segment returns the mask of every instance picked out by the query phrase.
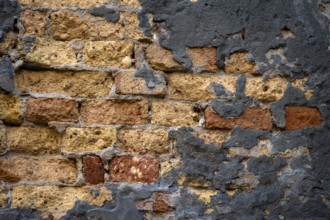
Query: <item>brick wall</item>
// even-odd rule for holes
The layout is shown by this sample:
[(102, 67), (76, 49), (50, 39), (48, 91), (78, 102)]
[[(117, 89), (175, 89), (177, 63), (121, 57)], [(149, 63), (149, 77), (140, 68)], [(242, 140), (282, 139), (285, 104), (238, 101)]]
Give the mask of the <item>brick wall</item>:
[[(187, 47), (186, 52), (192, 63), (191, 68), (185, 68), (173, 55), (172, 51), (160, 45), (159, 38), (163, 29), (153, 20), (162, 19), (150, 16), (153, 35), (147, 35), (139, 20), (142, 8), (138, 0), (97, 1), (39, 0), (18, 0), (21, 10), (14, 29), (7, 31), (6, 40), (0, 44), (2, 59), (9, 56), (14, 69), (14, 91), (0, 91), (0, 216), (7, 216), (11, 219), (86, 219), (82, 217), (102, 219), (217, 219), (246, 218), (257, 219), (277, 216), (298, 217), (282, 207), (291, 198), (295, 205), (301, 207), (318, 198), (320, 209), (325, 213), (329, 213), (330, 198), (326, 186), (316, 186), (315, 182), (324, 180), (318, 174), (316, 155), (321, 152), (320, 142), (315, 141), (326, 128), (328, 117), (327, 104), (319, 95), (322, 85), (312, 86), (308, 83), (312, 75), (296, 78), (275, 71), (264, 73), (258, 61), (251, 61), (247, 51), (233, 51), (226, 59), (224, 66), (218, 65), (217, 46), (207, 45)], [(308, 187), (309, 183), (313, 187), (324, 187), (324, 191), (304, 193), (295, 187)], [(240, 200), (249, 203), (241, 206), (251, 206), (248, 214), (238, 210)], [(306, 217), (324, 217), (323, 213), (313, 214)], [(217, 102), (226, 103), (220, 108)], [(245, 81), (241, 87), (242, 75)], [(311, 182), (297, 183), (306, 180)]]

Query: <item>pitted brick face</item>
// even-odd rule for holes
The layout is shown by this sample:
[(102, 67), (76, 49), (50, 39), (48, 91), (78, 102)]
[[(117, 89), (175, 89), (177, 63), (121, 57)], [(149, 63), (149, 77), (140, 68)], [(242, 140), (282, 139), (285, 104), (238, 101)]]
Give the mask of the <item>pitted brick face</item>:
[(109, 166), (111, 181), (116, 182), (136, 182), (149, 183), (157, 181), (159, 174), (159, 163), (156, 158), (146, 157), (138, 157), (123, 156), (119, 157), (114, 157), (109, 164)]
[(104, 181), (104, 172), (103, 163), (100, 157), (94, 156), (85, 156), (83, 159), (83, 171), (86, 182), (90, 184), (96, 184), (103, 183)]

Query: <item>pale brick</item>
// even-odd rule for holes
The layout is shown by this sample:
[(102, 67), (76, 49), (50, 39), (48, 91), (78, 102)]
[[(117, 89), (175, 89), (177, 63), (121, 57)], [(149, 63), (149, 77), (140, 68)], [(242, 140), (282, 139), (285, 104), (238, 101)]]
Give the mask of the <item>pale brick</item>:
[(49, 66), (70, 65), (74, 65), (77, 63), (76, 56), (74, 49), (71, 47), (70, 42), (66, 42), (52, 41), (38, 38), (36, 41), (34, 46), (30, 52), (26, 55), (25, 60), (25, 61), (29, 63), (33, 63), (39, 65)]
[(112, 201), (111, 194), (107, 188), (103, 187), (71, 187), (49, 186), (20, 185), (13, 187), (11, 204), (13, 208), (31, 208), (40, 210), (59, 211), (64, 211), (73, 208), (76, 201), (86, 202), (91, 205), (103, 206), (104, 202), (108, 202)]
[(76, 180), (77, 172), (76, 167), (74, 161), (66, 159), (51, 157), (44, 158), (20, 156), (15, 156), (8, 159), (4, 159), (0, 160), (0, 180), (7, 182), (32, 181), (46, 181), (66, 183), (74, 183)]
[(165, 101), (154, 101), (152, 104), (152, 118), (151, 123), (154, 124), (162, 125), (167, 126), (197, 126), (198, 124), (198, 113), (194, 112), (193, 110), (193, 106), (190, 104), (171, 101), (163, 102)]
[(287, 85), (287, 81), (284, 79), (280, 77), (273, 78), (268, 80), (264, 82), (261, 77), (250, 77), (252, 78), (247, 78), (246, 85), (246, 92), (245, 90), (246, 95), (251, 97), (259, 101), (264, 102), (273, 102), (278, 100), (282, 98), (285, 91)]
[(248, 53), (246, 52), (237, 52), (232, 54), (231, 54), (229, 59), (227, 59), (226, 58), (224, 71), (227, 73), (238, 73), (236, 74), (243, 73), (255, 73), (256, 69), (255, 67), (255, 63), (247, 60), (246, 57)]
[(94, 66), (105, 66), (129, 68), (131, 65), (131, 58), (133, 51), (133, 43), (128, 41), (90, 41), (85, 43), (85, 46), (83, 52), (83, 60), (86, 64)]
[(109, 2), (106, 0), (59, 0), (19, 0), (19, 4), (25, 6), (32, 6), (49, 8), (66, 7), (93, 7), (98, 6), (105, 5)]
[(177, 62), (173, 60), (171, 51), (163, 48), (160, 45), (156, 44), (151, 44), (146, 50), (146, 57), (151, 67), (156, 70), (167, 71), (179, 71), (184, 69)]
[(0, 208), (5, 208), (7, 205), (9, 198), (8, 199), (8, 194), (7, 190), (3, 189), (5, 188), (0, 188)]
[(81, 115), (83, 123), (88, 125), (95, 124), (124, 124), (122, 125), (147, 124), (148, 122), (148, 101), (146, 100), (137, 101), (119, 100), (90, 100), (83, 103), (81, 107)]
[(80, 72), (64, 71), (39, 71), (21, 70), (15, 77), (17, 88), (21, 93), (51, 93), (68, 95), (74, 97), (105, 97), (109, 95), (111, 88), (113, 82), (111, 77), (108, 73), (102, 72), (98, 72), (84, 71)]
[(60, 135), (54, 130), (49, 128), (43, 127), (22, 126), (20, 127), (8, 127), (8, 144), (10, 151), (23, 153), (38, 154), (52, 153), (56, 153), (60, 152)]
[(218, 68), (217, 69), (216, 60), (216, 48), (189, 48), (188, 50), (188, 54), (193, 64), (193, 68), (194, 68), (196, 72), (216, 72)]
[(168, 74), (168, 83), (169, 97), (170, 99), (195, 101), (202, 100), (207, 100), (215, 98), (214, 89), (211, 84), (212, 82), (223, 85), (227, 90), (231, 92), (235, 92), (236, 82), (236, 78), (231, 76), (210, 76), (191, 74)]
[(128, 6), (135, 7), (139, 7), (140, 5), (140, 0), (120, 0), (121, 4)]
[(78, 122), (78, 103), (73, 100), (68, 99), (54, 98), (29, 98), (27, 103), (26, 118), (27, 121), (38, 123), (46, 123), (54, 121), (65, 122)]
[(62, 146), (63, 146), (62, 150), (66, 152), (73, 152), (94, 151), (99, 151), (105, 149), (103, 148), (112, 147), (116, 141), (116, 129), (112, 128), (75, 128), (71, 127), (66, 129), (62, 141)]
[(199, 132), (195, 131), (191, 133), (199, 138), (204, 139), (202, 140), (206, 143), (204, 144), (213, 144), (217, 147), (220, 148), (225, 141), (226, 141), (229, 136), (229, 133), (225, 132), (213, 131), (207, 131)]
[(138, 17), (136, 13), (125, 13), (124, 15), (125, 17), (122, 22), (125, 27), (125, 33), (126, 37), (131, 39), (143, 41), (142, 40), (150, 39), (151, 38), (144, 35), (144, 30), (140, 28), (139, 27), (140, 19), (139, 21)]
[(7, 141), (6, 128), (5, 126), (1, 126), (0, 124), (0, 154), (5, 152), (7, 149)]
[(117, 75), (115, 79), (116, 91), (117, 94), (132, 95), (155, 95), (164, 96), (166, 92), (166, 83), (164, 77), (161, 73), (156, 73), (155, 75), (159, 80), (159, 84), (155, 83), (155, 87), (153, 88), (149, 88), (146, 84), (146, 80), (141, 77), (135, 77), (134, 75), (136, 71), (137, 70), (125, 70), (127, 71), (122, 71)]
[(149, 130), (143, 129), (121, 129), (119, 133), (119, 139), (121, 143), (121, 149), (125, 151), (138, 153), (143, 154), (161, 154), (169, 152), (168, 135), (168, 131), (161, 129)]
[(153, 182), (157, 181), (159, 174), (159, 163), (156, 158), (148, 157), (138, 157), (122, 156), (113, 158), (109, 164), (110, 173), (111, 181), (116, 182), (140, 182), (144, 183)]
[(25, 34), (40, 36), (44, 35), (45, 34), (46, 24), (46, 13), (41, 11), (29, 10), (25, 10), (22, 14), (22, 22), (25, 29)]
[(272, 117), (270, 112), (268, 109), (264, 109), (260, 107), (252, 107), (245, 109), (242, 115), (236, 118), (226, 118), (221, 116), (212, 110), (211, 107), (206, 107), (205, 114), (206, 128), (211, 129), (232, 129), (236, 125), (246, 129), (265, 130), (272, 130)]
[(22, 123), (23, 119), (23, 115), (22, 108), (23, 107), (22, 100), (18, 97), (10, 95), (5, 94), (0, 92), (0, 120), (1, 120), (6, 123), (13, 124), (18, 124)]

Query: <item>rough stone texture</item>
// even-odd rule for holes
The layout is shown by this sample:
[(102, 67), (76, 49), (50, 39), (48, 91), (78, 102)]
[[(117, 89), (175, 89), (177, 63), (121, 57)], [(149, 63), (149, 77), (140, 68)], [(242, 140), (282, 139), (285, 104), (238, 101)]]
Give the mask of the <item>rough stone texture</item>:
[(197, 72), (216, 72), (218, 68), (217, 69), (216, 60), (216, 48), (189, 48), (188, 50), (188, 54), (193, 64), (193, 70), (195, 70)]
[(105, 97), (109, 95), (111, 89), (112, 83), (112, 79), (108, 73), (102, 72), (83, 71), (79, 72), (65, 71), (37, 71), (23, 70), (16, 74), (15, 79), (18, 91), (22, 93), (51, 93), (68, 95), (74, 97)]
[(86, 156), (84, 157), (83, 158), (83, 171), (84, 177), (86, 182), (92, 184), (96, 184), (103, 183), (104, 181), (104, 172), (103, 163), (101, 158), (96, 156)]
[(6, 127), (1, 125), (0, 126), (0, 154), (4, 153), (7, 149), (7, 138)]
[(125, 31), (126, 37), (132, 39), (142, 41), (149, 41), (151, 40), (150, 37), (146, 36), (144, 33), (143, 29), (140, 28), (139, 25), (140, 22), (136, 13), (125, 13), (124, 16), (123, 23), (126, 28)]
[(5, 208), (8, 202), (8, 197), (7, 192), (8, 194), (7, 190), (3, 189), (5, 188), (0, 188), (0, 208)]
[(119, 139), (121, 143), (120, 148), (125, 151), (132, 152), (142, 154), (163, 154), (169, 152), (168, 133), (166, 130), (160, 129), (151, 130), (141, 129), (121, 129), (119, 132)]
[(132, 42), (126, 41), (89, 41), (85, 43), (83, 51), (83, 60), (86, 64), (94, 66), (106, 66), (128, 68), (131, 66), (131, 58), (133, 51), (133, 46)]
[(302, 106), (290, 106), (285, 108), (285, 114), (286, 124), (285, 129), (290, 130), (302, 129), (309, 126), (320, 126), (323, 122), (323, 120), (319, 111), (317, 108), (306, 107)]
[(155, 124), (167, 126), (197, 126), (198, 124), (198, 113), (194, 112), (192, 104), (170, 101), (164, 102), (166, 101), (153, 101), (152, 106), (152, 114), (151, 124)]
[(26, 55), (25, 60), (26, 62), (31, 63), (38, 65), (45, 66), (49, 66), (70, 65), (74, 65), (77, 63), (75, 51), (74, 50), (69, 42), (63, 42), (47, 40), (39, 38), (36, 41), (34, 46), (30, 52)]
[(40, 36), (44, 35), (45, 34), (46, 26), (46, 13), (41, 11), (27, 10), (25, 10), (22, 14), (22, 22), (25, 29), (25, 34)]
[(137, 182), (148, 183), (157, 181), (159, 174), (159, 163), (156, 158), (146, 157), (138, 157), (122, 156), (113, 158), (109, 164), (110, 173), (111, 181), (116, 182)]
[(140, 7), (140, 0), (120, 0), (121, 4), (128, 6), (135, 7)]
[(1, 120), (6, 123), (11, 124), (20, 124), (23, 120), (23, 115), (22, 108), (23, 106), (22, 102), (20, 98), (15, 96), (5, 94), (0, 92), (0, 120)]
[(101, 206), (106, 202), (112, 200), (110, 193), (105, 187), (70, 187), (48, 186), (19, 185), (13, 188), (12, 195), (12, 200), (11, 205), (15, 208), (33, 208), (41, 210), (65, 211), (73, 207), (76, 201), (86, 202), (92, 205)]
[(248, 61), (246, 57), (249, 54), (245, 52), (237, 52), (239, 53), (235, 53), (231, 54), (229, 59), (225, 61), (225, 66), (224, 71), (227, 73), (236, 73), (234, 74), (243, 73), (255, 73), (255, 64), (252, 62)]
[(63, 0), (51, 0), (53, 1), (45, 0), (19, 0), (19, 4), (25, 6), (32, 6), (49, 8), (66, 7), (92, 7), (99, 6), (107, 4), (107, 1), (105, 0), (75, 0), (71, 1)]
[(264, 82), (261, 77), (254, 77), (252, 78), (248, 78), (247, 77), (245, 94), (259, 101), (264, 102), (273, 102), (278, 100), (282, 98), (284, 94), (287, 84), (286, 80), (282, 78), (278, 77), (269, 79), (268, 80)]
[(269, 110), (258, 107), (251, 107), (246, 109), (242, 115), (237, 118), (227, 118), (222, 117), (214, 112), (209, 106), (205, 111), (206, 128), (211, 129), (232, 129), (236, 125), (237, 125), (243, 128), (261, 130), (272, 130), (272, 118), (271, 114)]
[(116, 129), (112, 128), (78, 128), (68, 127), (65, 132), (62, 139), (62, 151), (69, 152), (74, 152), (95, 151), (99, 151), (104, 149), (108, 147), (112, 147), (116, 141)]
[(177, 63), (177, 62), (173, 60), (171, 51), (165, 49), (157, 44), (154, 43), (147, 47), (146, 52), (146, 57), (151, 67), (155, 69), (155, 70), (168, 71), (179, 71), (184, 69)]
[(192, 74), (178, 74), (177, 73), (168, 75), (168, 81), (169, 99), (183, 100), (196, 101), (203, 100), (207, 100), (215, 98), (214, 88), (210, 83), (217, 83), (223, 85), (227, 90), (231, 92), (235, 92), (236, 85), (236, 78), (229, 76), (208, 76)]
[(7, 54), (9, 50), (13, 48), (14, 47), (16, 42), (15, 43), (16, 39), (15, 34), (11, 31), (6, 34), (6, 38), (0, 43), (0, 55)]
[(166, 83), (164, 77), (161, 73), (156, 73), (155, 76), (162, 79), (163, 82), (159, 84), (156, 84), (154, 88), (150, 88), (146, 85), (146, 81), (143, 78), (139, 77), (135, 77), (135, 70), (129, 70), (125, 71), (121, 71), (115, 78), (116, 92), (117, 94), (132, 95), (153, 95), (164, 96), (166, 92)]
[(168, 212), (173, 210), (173, 204), (171, 204), (171, 199), (170, 194), (163, 193), (159, 192), (157, 192), (154, 196), (154, 200), (152, 206), (152, 211), (157, 212)]
[(74, 161), (66, 159), (51, 157), (41, 158), (35, 157), (19, 156), (15, 156), (8, 159), (4, 159), (0, 160), (0, 180), (7, 182), (32, 181), (47, 181), (65, 183), (74, 183), (76, 180), (77, 172), (76, 167)]
[(65, 122), (74, 122), (78, 121), (78, 104), (74, 100), (57, 98), (29, 98), (27, 103), (26, 118), (27, 121), (38, 123), (46, 123), (54, 121)]
[(148, 123), (148, 104), (147, 100), (136, 101), (116, 100), (108, 100), (110, 101), (102, 100), (91, 100), (83, 103), (80, 111), (83, 123), (88, 125), (95, 124), (124, 124), (129, 125), (140, 124), (144, 124)]
[(20, 127), (8, 127), (7, 130), (8, 146), (12, 152), (26, 153), (33, 154), (52, 154), (60, 152), (60, 134), (55, 131), (55, 130), (45, 127), (22, 126)]
[(212, 131), (207, 131), (199, 132), (196, 131), (192, 132), (192, 134), (199, 138), (203, 139), (203, 141), (207, 144), (213, 144), (217, 147), (220, 148), (222, 145), (226, 140), (229, 136), (230, 135), (226, 132)]

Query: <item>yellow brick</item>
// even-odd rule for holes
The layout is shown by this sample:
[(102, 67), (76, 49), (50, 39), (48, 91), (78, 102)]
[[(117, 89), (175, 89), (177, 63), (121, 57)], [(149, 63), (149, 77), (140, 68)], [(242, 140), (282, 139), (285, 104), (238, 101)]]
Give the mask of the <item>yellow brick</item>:
[(8, 199), (7, 190), (3, 189), (5, 188), (0, 188), (0, 208), (5, 208), (8, 202)]
[(7, 141), (6, 132), (6, 128), (5, 126), (1, 126), (0, 124), (0, 154), (5, 152), (7, 148)]
[(236, 74), (243, 73), (255, 73), (256, 69), (255, 68), (255, 63), (251, 62), (249, 62), (246, 58), (246, 57), (248, 53), (246, 52), (238, 52), (231, 54), (231, 55), (229, 59), (226, 59), (224, 71), (227, 73), (238, 73)]
[(98, 151), (108, 147), (112, 147), (116, 141), (116, 129), (112, 128), (73, 128), (71, 127), (66, 129), (62, 142), (63, 147), (63, 151), (68, 152), (72, 152), (93, 151)]
[(201, 132), (193, 131), (192, 134), (202, 139), (203, 139), (206, 144), (213, 144), (218, 148), (222, 146), (222, 145), (226, 140), (229, 136), (229, 133), (222, 132), (218, 131), (211, 131)]
[(24, 26), (25, 30), (25, 34), (35, 35), (40, 36), (44, 34), (45, 33), (46, 25), (46, 13), (44, 12), (32, 10), (25, 10), (22, 14), (22, 22)]
[(140, 5), (140, 0), (120, 0), (121, 4), (128, 6), (135, 7), (139, 7)]
[(13, 188), (12, 195), (12, 199), (11, 204), (13, 208), (31, 208), (40, 210), (59, 211), (63, 211), (71, 209), (76, 201), (86, 202), (91, 205), (101, 206), (107, 201), (112, 201), (111, 194), (105, 187), (70, 187), (48, 186), (19, 185)]
[(139, 26), (140, 21), (139, 20), (136, 13), (126, 13), (124, 14), (125, 18), (122, 22), (123, 22), (124, 26), (126, 27), (125, 30), (126, 37), (136, 40), (145, 40), (151, 38), (146, 36), (145, 37), (143, 29), (140, 29)]
[(66, 183), (74, 183), (76, 180), (77, 172), (75, 164), (72, 160), (65, 159), (53, 157), (35, 157), (17, 156), (13, 156), (12, 158), (0, 160), (0, 180), (7, 182), (32, 181), (46, 181)]
[(211, 202), (212, 197), (211, 199), (211, 197), (216, 195), (217, 193), (217, 191), (213, 190), (201, 189), (189, 188), (189, 191), (193, 194), (197, 195), (199, 200), (207, 204), (210, 204)]
[(23, 118), (22, 106), (23, 106), (21, 99), (17, 97), (11, 95), (7, 95), (3, 93), (0, 92), (0, 120), (1, 120), (6, 123), (13, 124), (19, 124), (22, 122)]
[(66, 7), (93, 7), (97, 6), (106, 5), (108, 1), (106, 0), (19, 0), (19, 4), (25, 6), (30, 6), (45, 7), (49, 8)]
[(150, 130), (142, 129), (121, 129), (119, 133), (119, 138), (121, 142), (121, 146), (122, 150), (130, 152), (135, 152), (143, 154), (160, 154), (169, 152), (168, 139), (168, 131), (161, 129)]
[(60, 135), (54, 130), (44, 127), (21, 126), (23, 127), (10, 127), (6, 130), (8, 130), (8, 144), (10, 151), (24, 153), (38, 154), (51, 153), (60, 153), (60, 148), (59, 144), (60, 140)]
[(162, 176), (168, 173), (173, 169), (179, 166), (180, 164), (180, 160), (178, 159), (173, 159), (169, 160), (166, 161), (162, 162), (161, 163), (160, 168), (160, 172), (161, 176)]
[(48, 41), (50, 40), (40, 39), (41, 38), (37, 39), (34, 46), (30, 52), (26, 55), (25, 61), (29, 63), (31, 63), (48, 66), (67, 65), (74, 65), (77, 63), (76, 56), (74, 49), (70, 47), (70, 42)]
[(131, 58), (133, 50), (133, 43), (126, 41), (90, 41), (85, 43), (85, 46), (83, 52), (83, 60), (86, 64), (94, 66), (107, 66), (118, 67), (129, 68), (131, 65)]
[(218, 68), (217, 69), (216, 60), (216, 48), (211, 47), (207, 47), (205, 48), (190, 48), (188, 49), (188, 53), (193, 64), (193, 68), (198, 72), (216, 72)]
[(168, 85), (169, 95), (170, 99), (195, 101), (202, 100), (207, 100), (215, 98), (215, 96), (213, 88), (210, 84), (213, 82), (223, 85), (227, 90), (231, 92), (235, 92), (236, 82), (236, 77), (228, 76), (207, 76), (192, 74), (169, 74), (168, 77), (169, 82)]
[(154, 101), (152, 104), (152, 118), (151, 123), (154, 124), (162, 125), (167, 126), (197, 126), (198, 124), (198, 113), (194, 112), (193, 109), (192, 104), (170, 101), (164, 102), (166, 101)]
[(273, 78), (268, 80), (264, 82), (262, 81), (262, 77), (252, 77), (247, 79), (246, 86), (246, 95), (252, 97), (257, 100), (263, 102), (273, 102), (279, 100), (283, 95), (285, 91), (287, 85), (287, 81), (284, 79), (280, 77)]
[(109, 74), (104, 72), (98, 72), (84, 71), (80, 72), (64, 71), (37, 71), (21, 70), (15, 77), (17, 88), (20, 92), (25, 93), (52, 93), (68, 95), (74, 97), (105, 97), (109, 95), (113, 81)]

